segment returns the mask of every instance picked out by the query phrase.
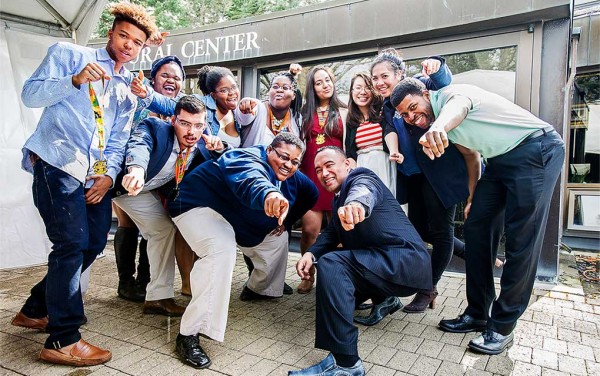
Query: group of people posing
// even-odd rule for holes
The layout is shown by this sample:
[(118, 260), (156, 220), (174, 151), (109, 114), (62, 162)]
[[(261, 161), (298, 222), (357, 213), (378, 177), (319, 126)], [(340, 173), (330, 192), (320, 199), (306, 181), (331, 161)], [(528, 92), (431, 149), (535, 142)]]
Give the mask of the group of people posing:
[[(354, 323), (373, 326), (395, 311), (422, 312), (435, 307), (436, 287), (453, 253), (466, 259), (468, 308), (457, 318), (440, 321), (439, 329), (451, 332), (483, 332), (468, 343), (471, 350), (498, 355), (511, 343), (516, 322), (527, 307), (535, 277), (551, 196), (564, 159), (564, 144), (552, 126), (502, 97), (470, 85), (451, 85), (452, 75), (442, 56), (424, 59), (422, 75), (406, 79), (404, 62), (395, 50), (384, 50), (373, 60), (370, 71), (352, 77), (348, 105), (339, 100), (332, 71), (320, 65), (308, 71), (304, 95), (298, 89), (296, 79), (302, 68), (296, 64), (271, 78), (267, 101), (241, 97), (234, 75), (227, 68), (206, 66), (198, 71), (198, 85), (204, 96), (180, 94), (185, 75), (182, 63), (174, 55), (155, 60), (149, 80), (124, 68), (146, 44), (159, 43), (163, 36), (143, 8), (126, 2), (113, 6), (114, 21), (106, 47), (97, 50), (66, 43), (53, 44), (43, 62), (23, 86), (22, 100), (28, 107), (46, 107), (37, 128), (23, 148), (23, 168), (33, 173), (33, 197), (52, 243), (46, 276), (35, 287), (11, 324), (49, 333), (39, 357), (45, 361), (76, 366), (100, 364), (111, 360), (111, 352), (83, 341), (79, 329), (86, 321), (79, 278), (106, 245), (113, 206), (120, 222), (114, 239), (121, 298), (143, 302), (143, 313), (182, 316), (175, 349), (185, 364), (206, 369), (212, 362), (200, 344), (199, 336), (223, 342), (237, 249), (243, 254), (250, 274), (240, 294), (240, 300), (274, 299), (294, 292), (285, 282), (289, 237), (293, 224), (302, 221), (299, 294), (312, 291), (317, 270), (315, 346), (331, 353), (316, 365), (289, 375), (363, 375), (365, 371), (357, 349), (358, 331)], [(493, 270), (501, 234), (506, 233), (505, 261), (499, 297), (495, 294)], [(465, 243), (454, 237), (454, 214), (460, 202), (465, 202)], [(182, 294), (192, 296), (186, 308), (173, 301), (176, 263), (182, 276)], [(355, 309), (371, 308), (368, 316), (354, 316)], [(398, 297), (413, 296), (412, 301), (404, 307)], [(135, 276), (139, 233), (143, 237)], [(407, 203), (408, 217), (401, 207)]]

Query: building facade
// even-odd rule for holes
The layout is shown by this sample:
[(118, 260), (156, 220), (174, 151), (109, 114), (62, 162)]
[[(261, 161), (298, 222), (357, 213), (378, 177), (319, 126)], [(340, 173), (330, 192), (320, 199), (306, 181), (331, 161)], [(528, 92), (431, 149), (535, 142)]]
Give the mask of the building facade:
[[(192, 30), (174, 31), (160, 48), (147, 48), (129, 68), (148, 70), (153, 60), (169, 54), (177, 55), (184, 63), (188, 77), (184, 90), (189, 93), (196, 92), (195, 70), (206, 64), (227, 66), (236, 74), (243, 96), (261, 97), (266, 91), (269, 75), (276, 71), (287, 70), (290, 63), (301, 63), (306, 69), (318, 64), (329, 66), (336, 75), (338, 88), (343, 98), (347, 98), (350, 79), (357, 71), (368, 70), (373, 57), (384, 48), (393, 47), (401, 50), (408, 65), (408, 74), (418, 73), (420, 60), (432, 55), (443, 55), (454, 74), (454, 83), (472, 83), (504, 96), (551, 124), (564, 136), (568, 129), (570, 97), (568, 88), (569, 58), (571, 48), (571, 3), (567, 0), (448, 0), (444, 1), (434, 0), (337, 0), (308, 7), (230, 22), (221, 23)], [(548, 222), (544, 247), (538, 269), (539, 280), (555, 281), (558, 274), (558, 251), (562, 233), (565, 209), (566, 180), (561, 178), (555, 192)], [(99, 47), (104, 41), (94, 41)], [(304, 84), (301, 76), (300, 87)]]

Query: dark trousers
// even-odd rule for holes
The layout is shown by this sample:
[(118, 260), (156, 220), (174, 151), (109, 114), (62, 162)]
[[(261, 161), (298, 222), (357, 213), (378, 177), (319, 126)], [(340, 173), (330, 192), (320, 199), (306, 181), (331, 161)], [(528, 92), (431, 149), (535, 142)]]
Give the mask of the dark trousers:
[(50, 334), (45, 344), (45, 348), (60, 348), (76, 342), (81, 338), (79, 328), (84, 320), (84, 312), (80, 286), (80, 273), (89, 267), (106, 245), (108, 232), (111, 224), (111, 202), (110, 195), (106, 195), (98, 205), (86, 205), (83, 184), (66, 173), (39, 159), (34, 163), (34, 178), (32, 187), (34, 203), (43, 219), (48, 237), (52, 244), (52, 250), (48, 257), (48, 270), (46, 276), (32, 288), (30, 296), (21, 310), (27, 316), (37, 318), (48, 316), (49, 322), (46, 331)]
[[(526, 141), (514, 149), (500, 156), (488, 159), (485, 171), (476, 188), (470, 214), (465, 224), (467, 298), (468, 306), (465, 313), (479, 319), (487, 319), (489, 328), (504, 335), (511, 333), (518, 319), (527, 307), (535, 279), (538, 261), (543, 241), (552, 194), (563, 164), (565, 154), (564, 143), (555, 131), (546, 135)], [(503, 227), (506, 235), (506, 261), (500, 281), (500, 294), (496, 301), (493, 276), (493, 268)], [(491, 313), (488, 318), (488, 312), (491, 304)]]
[[(375, 301), (382, 301), (389, 296), (408, 296), (415, 293), (417, 289), (397, 285), (383, 280), (358, 263), (352, 255), (353, 251), (343, 250), (336, 250), (320, 257), (316, 266), (319, 277), (319, 282), (316, 286), (316, 304), (315, 347), (335, 353), (358, 356), (357, 344), (358, 330), (353, 323), (353, 317), (355, 306), (355, 301), (361, 302), (371, 297)], [(369, 252), (363, 250), (353, 252)]]
[(454, 220), (456, 204), (446, 209), (426, 178), (423, 174), (416, 174), (407, 178), (408, 218), (424, 241), (432, 244), (432, 253), (431, 257), (433, 285), (437, 284), (451, 259), (453, 251), (454, 241)]

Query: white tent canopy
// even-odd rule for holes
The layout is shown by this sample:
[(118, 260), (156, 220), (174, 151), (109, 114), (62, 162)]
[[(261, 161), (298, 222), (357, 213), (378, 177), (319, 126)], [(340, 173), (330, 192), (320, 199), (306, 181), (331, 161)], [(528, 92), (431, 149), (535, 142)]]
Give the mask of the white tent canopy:
[(21, 149), (25, 141), (35, 129), (43, 109), (31, 109), (24, 106), (19, 98), (24, 81), (30, 76), (40, 63), (45, 55), (48, 47), (55, 42), (62, 40), (86, 44), (98, 20), (107, 0), (2, 0), (0, 4), (0, 67), (4, 78), (0, 82), (0, 159), (1, 163), (0, 176), (0, 188), (3, 193), (0, 197), (0, 269), (45, 263), (50, 249), (45, 233), (45, 228), (33, 203), (31, 190), (32, 176), (19, 168), (22, 157)]

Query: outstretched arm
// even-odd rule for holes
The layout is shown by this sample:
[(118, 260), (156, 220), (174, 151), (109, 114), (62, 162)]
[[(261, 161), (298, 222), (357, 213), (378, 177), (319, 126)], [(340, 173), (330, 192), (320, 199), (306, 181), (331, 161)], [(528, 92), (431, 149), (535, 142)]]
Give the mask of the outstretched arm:
[(457, 95), (450, 99), (443, 107), (440, 113), (427, 132), (420, 138), (419, 142), (423, 147), (424, 152), (432, 161), (435, 157), (439, 157), (444, 153), (444, 149), (448, 146), (448, 140), (447, 133), (457, 127), (466, 117), (469, 111), (472, 107), (472, 103), (470, 99), (464, 96)]

